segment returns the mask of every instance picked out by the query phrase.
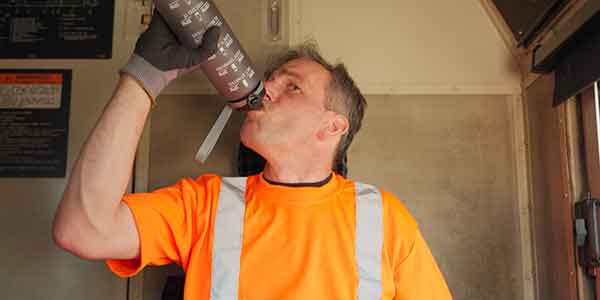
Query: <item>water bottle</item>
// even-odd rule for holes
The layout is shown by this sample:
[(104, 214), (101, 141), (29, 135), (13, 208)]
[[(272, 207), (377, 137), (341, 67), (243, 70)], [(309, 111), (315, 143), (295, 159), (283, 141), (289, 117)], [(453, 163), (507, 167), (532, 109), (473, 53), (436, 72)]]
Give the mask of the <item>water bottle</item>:
[(193, 49), (199, 45), (206, 30), (212, 26), (219, 26), (221, 31), (216, 54), (200, 67), (219, 93), (227, 99), (230, 107), (243, 110), (258, 109), (262, 107), (262, 99), (265, 93), (261, 75), (256, 74), (256, 70), (249, 57), (242, 47), (224, 18), (212, 1), (208, 0), (155, 0), (156, 8), (164, 18), (181, 43)]

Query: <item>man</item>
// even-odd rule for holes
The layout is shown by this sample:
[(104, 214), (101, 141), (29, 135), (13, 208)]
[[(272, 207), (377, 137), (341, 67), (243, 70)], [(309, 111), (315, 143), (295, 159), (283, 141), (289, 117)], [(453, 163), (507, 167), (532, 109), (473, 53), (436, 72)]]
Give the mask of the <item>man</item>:
[(218, 29), (208, 30), (199, 49), (186, 49), (179, 44), (158, 14), (149, 28), (139, 39), (133, 56), (124, 68), (116, 91), (86, 143), (73, 170), (55, 218), (54, 237), (58, 245), (76, 255), (88, 259), (105, 259), (112, 271), (123, 277), (134, 275), (147, 265), (159, 265), (176, 262), (186, 271), (185, 299), (245, 299), (249, 300), (290, 299), (416, 299), (450, 300), (451, 296), (440, 272), (411, 215), (394, 196), (368, 185), (354, 182), (332, 172), (332, 165), (339, 164), (361, 123), (366, 102), (343, 66), (330, 66), (310, 47), (291, 51), (269, 72), (263, 109), (247, 113), (240, 135), (242, 142), (266, 159), (263, 173), (246, 178), (223, 178), (211, 174), (192, 179), (182, 179), (175, 185), (149, 193), (124, 195), (131, 173), (136, 147), (154, 99), (170, 81), (208, 59), (215, 52)]

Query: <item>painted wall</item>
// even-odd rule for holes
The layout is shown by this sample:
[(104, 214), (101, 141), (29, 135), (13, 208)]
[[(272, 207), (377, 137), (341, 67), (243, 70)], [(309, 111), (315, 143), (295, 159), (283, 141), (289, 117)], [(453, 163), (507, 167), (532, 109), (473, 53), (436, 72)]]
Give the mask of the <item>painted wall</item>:
[(522, 272), (514, 164), (509, 107), (505, 97), (499, 96), (370, 96), (368, 109), (363, 128), (350, 152), (350, 169), (351, 177), (376, 184), (390, 191), (403, 201), (416, 218), (443, 272), (456, 299), (522, 299)]
[(384, 0), (373, 2), (357, 0), (304, 0), (291, 2), (290, 42), (299, 43), (309, 38), (316, 40), (327, 58), (344, 62), (356, 74), (355, 79), (363, 91), (369, 94), (520, 94), (520, 81), (517, 64), (479, 1), (473, 0), (463, 1), (415, 0), (404, 1)]

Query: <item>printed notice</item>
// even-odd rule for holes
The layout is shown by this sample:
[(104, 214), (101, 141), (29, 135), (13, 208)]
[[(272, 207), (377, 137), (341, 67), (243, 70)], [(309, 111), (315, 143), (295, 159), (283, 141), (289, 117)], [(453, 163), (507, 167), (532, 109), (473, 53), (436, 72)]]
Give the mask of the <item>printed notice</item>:
[(66, 169), (71, 78), (71, 70), (0, 70), (0, 177), (64, 177)]
[(0, 53), (0, 58), (87, 58), (107, 59), (112, 57), (114, 6), (114, 0), (48, 0), (44, 1), (20, 0), (1, 0), (0, 5)]

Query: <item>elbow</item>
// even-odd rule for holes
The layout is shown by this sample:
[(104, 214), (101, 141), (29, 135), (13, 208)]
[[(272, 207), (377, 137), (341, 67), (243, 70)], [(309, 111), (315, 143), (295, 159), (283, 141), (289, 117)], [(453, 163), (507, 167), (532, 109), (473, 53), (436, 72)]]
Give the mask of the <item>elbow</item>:
[(72, 254), (82, 259), (91, 260), (96, 260), (104, 258), (98, 253), (94, 253), (93, 248), (89, 244), (82, 240), (77, 238), (72, 234), (60, 228), (60, 226), (54, 226), (52, 236), (53, 234), (53, 240), (56, 245), (63, 250)]
[(71, 238), (70, 238), (68, 233), (63, 226), (58, 223), (56, 219), (55, 221), (52, 230), (52, 235), (55, 246), (56, 245), (60, 248), (67, 251), (72, 252), (75, 248), (75, 244)]
[(53, 240), (56, 246), (81, 258), (80, 252), (81, 254), (80, 247), (71, 230), (69, 230), (69, 226), (64, 224), (60, 219), (61, 218), (56, 218), (54, 222), (52, 230), (52, 234)]
[(77, 244), (74, 243), (73, 234), (72, 225), (70, 221), (67, 202), (66, 195), (63, 195), (59, 205), (55, 213), (54, 219), (52, 225), (52, 237), (55, 245), (64, 250), (71, 252)]
[(52, 237), (55, 244), (57, 246), (61, 249), (83, 259), (90, 260), (100, 259), (101, 258), (98, 254), (93, 252), (93, 248), (89, 243), (89, 241), (85, 241), (75, 224), (67, 224), (59, 218), (56, 218), (53, 225), (52, 232)]

